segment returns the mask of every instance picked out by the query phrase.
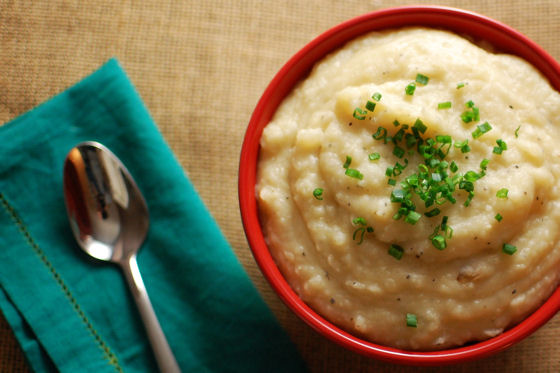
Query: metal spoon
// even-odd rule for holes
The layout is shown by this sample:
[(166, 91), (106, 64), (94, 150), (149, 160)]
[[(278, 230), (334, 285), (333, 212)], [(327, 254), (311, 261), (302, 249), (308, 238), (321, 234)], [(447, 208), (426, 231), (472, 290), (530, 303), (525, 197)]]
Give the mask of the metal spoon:
[(95, 142), (84, 142), (71, 149), (65, 160), (63, 184), (67, 212), (74, 235), (81, 248), (91, 256), (100, 260), (117, 263), (122, 268), (144, 324), (160, 370), (165, 373), (181, 372), (164, 335), (153, 309), (139, 271), (136, 255), (144, 240), (149, 227), (149, 218), (146, 203), (140, 191), (129, 172), (116, 156), (104, 146)]

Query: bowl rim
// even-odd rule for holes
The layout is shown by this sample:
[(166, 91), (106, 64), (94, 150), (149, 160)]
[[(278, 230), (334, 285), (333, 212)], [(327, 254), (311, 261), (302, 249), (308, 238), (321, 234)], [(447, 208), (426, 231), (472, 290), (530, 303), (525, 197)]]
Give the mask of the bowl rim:
[(560, 310), (560, 287), (534, 312), (518, 324), (495, 337), (463, 346), (436, 351), (412, 351), (383, 346), (354, 336), (328, 321), (304, 303), (286, 281), (269, 251), (260, 225), (255, 190), (260, 137), (264, 128), (283, 99), (300, 80), (305, 78), (315, 63), (323, 57), (358, 36), (371, 31), (416, 26), (440, 28), (486, 40), (503, 52), (520, 56), (529, 62), (547, 78), (555, 90), (560, 91), (560, 64), (540, 46), (523, 34), (507, 25), (478, 13), (452, 7), (415, 5), (394, 7), (377, 10), (352, 18), (325, 31), (308, 43), (288, 60), (273, 78), (259, 100), (250, 119), (241, 148), (238, 179), (238, 189), (239, 203), (243, 226), (250, 248), (261, 271), (278, 296), (295, 314), (324, 337), (354, 352), (384, 361), (412, 365), (440, 365), (470, 361), (488, 356), (506, 349), (528, 336), (544, 324)]

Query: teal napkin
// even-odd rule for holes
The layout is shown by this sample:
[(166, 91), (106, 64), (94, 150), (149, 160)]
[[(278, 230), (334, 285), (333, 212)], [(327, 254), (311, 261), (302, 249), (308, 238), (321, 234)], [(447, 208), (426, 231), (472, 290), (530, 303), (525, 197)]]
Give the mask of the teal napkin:
[(183, 372), (297, 372), (305, 369), (296, 350), (261, 299), (156, 127), (118, 62), (112, 59), (97, 71), (76, 85), (29, 112), (0, 127), (0, 308), (12, 327), (33, 369), (38, 372), (155, 372), (157, 368), (141, 321), (119, 267), (88, 258), (75, 243), (66, 215), (62, 189), (62, 170), (66, 153), (79, 142), (89, 140), (101, 142), (112, 150), (129, 169), (146, 198), (151, 220), (148, 236), (138, 256), (139, 266), (156, 313)]

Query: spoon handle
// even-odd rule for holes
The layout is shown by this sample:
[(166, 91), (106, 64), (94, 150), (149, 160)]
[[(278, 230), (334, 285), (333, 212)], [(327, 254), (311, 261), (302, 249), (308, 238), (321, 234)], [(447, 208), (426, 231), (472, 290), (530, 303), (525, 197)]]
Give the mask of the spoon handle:
[(158, 321), (150, 301), (140, 273), (135, 255), (131, 255), (128, 259), (123, 260), (121, 263), (122, 268), (144, 324), (151, 345), (160, 371), (163, 373), (180, 373), (180, 369)]

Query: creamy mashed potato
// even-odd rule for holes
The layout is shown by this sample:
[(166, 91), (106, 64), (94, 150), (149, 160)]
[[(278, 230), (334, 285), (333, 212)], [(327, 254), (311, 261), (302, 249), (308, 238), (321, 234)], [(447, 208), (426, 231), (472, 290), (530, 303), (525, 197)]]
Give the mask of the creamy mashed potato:
[[(370, 33), (326, 57), (286, 98), (262, 134), (257, 190), (261, 218), (269, 247), (283, 274), (300, 297), (319, 313), (349, 332), (380, 344), (409, 349), (430, 350), (456, 346), (497, 335), (535, 310), (558, 287), (560, 270), (560, 131), (560, 96), (531, 65), (517, 57), (491, 53), (449, 32), (418, 28)], [(431, 205), (401, 182), (428, 169), (426, 183), (437, 184), (440, 178), (454, 185), (449, 197)], [(444, 156), (434, 157), (446, 167), (432, 168), (416, 145), (407, 147), (405, 139), (392, 141), (400, 129), (417, 141), (440, 138), (432, 148), (442, 148)], [(403, 202), (393, 196), (400, 190), (409, 191), (412, 208), (400, 210)], [(430, 80), (417, 82), (412, 96), (404, 90), (420, 74)], [(467, 171), (472, 171), (474, 191), (465, 184)], [(425, 133), (412, 129), (418, 118), (427, 129)], [(440, 213), (431, 217), (423, 215), (437, 207)], [(452, 145), (437, 135), (450, 136)], [(399, 172), (389, 171), (400, 162)], [(368, 101), (376, 106), (368, 111)], [(395, 143), (405, 152), (395, 151)], [(475, 194), (470, 201), (469, 189)]]

